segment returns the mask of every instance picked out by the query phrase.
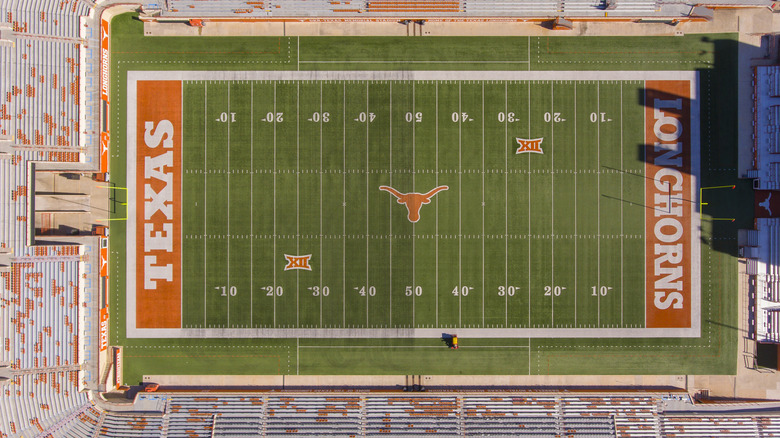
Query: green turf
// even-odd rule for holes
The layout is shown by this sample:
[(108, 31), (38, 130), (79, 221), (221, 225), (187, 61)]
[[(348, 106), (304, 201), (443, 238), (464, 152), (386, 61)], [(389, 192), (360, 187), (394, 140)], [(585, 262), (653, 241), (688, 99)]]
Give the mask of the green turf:
[[(345, 374), (619, 374), (670, 373), (677, 374), (734, 373), (736, 365), (736, 229), (751, 224), (748, 186), (740, 183), (737, 191), (710, 192), (702, 226), (702, 337), (695, 339), (462, 339), (462, 350), (452, 353), (436, 339), (314, 339), (126, 339), (124, 274), (125, 230), (119, 221), (111, 226), (111, 343), (125, 346), (125, 381), (137, 384), (143, 374)], [(270, 37), (144, 37), (141, 22), (126, 13), (112, 21), (111, 182), (123, 187), (125, 179), (125, 73), (129, 70), (353, 70), (632, 70), (697, 69), (701, 74), (702, 185), (737, 183), (735, 136), (736, 36), (731, 34), (649, 38), (587, 37), (424, 38)], [(534, 255), (531, 268), (507, 268), (501, 239), (487, 239), (484, 260), (480, 244), (464, 238), (466, 261), (450, 257), (439, 281), (481, 286), (483, 264), (490, 273), (485, 276), (485, 324), (512, 325), (572, 324), (570, 296), (556, 299), (555, 321), (550, 304), (531, 294), (532, 312), (528, 319), (528, 291), (554, 283), (572, 282), (576, 272), (578, 295), (592, 285), (597, 262), (591, 242), (581, 238), (577, 244), (577, 268), (558, 269), (573, 260), (565, 239), (552, 240), (519, 238), (509, 247), (512, 263), (527, 264), (529, 244)], [(382, 116), (366, 127), (347, 118), (346, 134), (333, 127), (344, 118), (343, 101), (364, 103), (366, 83), (344, 83), (323, 84), (323, 109), (319, 108), (319, 83), (301, 84), (304, 98), (300, 104), (287, 83), (276, 104), (285, 108), (285, 121), (277, 124), (277, 169), (320, 168), (320, 138), (323, 144), (323, 181), (340, 187), (344, 143), (347, 138), (349, 168), (365, 167), (364, 143), (369, 143), (369, 168), (389, 169), (389, 82), (369, 84), (370, 110)], [(299, 324), (344, 324), (337, 316), (344, 290), (377, 279), (377, 294), (386, 293), (387, 302), (348, 295), (347, 325), (390, 323), (387, 303), (394, 297), (393, 324), (424, 324), (434, 318), (430, 280), (409, 271), (410, 242), (396, 237), (393, 246), (393, 289), (390, 293), (388, 268), (373, 266), (365, 273), (366, 238), (347, 239), (346, 255), (352, 258), (345, 276), (338, 259), (344, 248), (323, 237), (322, 271), (300, 272), (301, 286), (329, 285), (330, 295), (319, 300), (300, 293)], [(620, 185), (614, 179), (623, 175), (623, 198), (642, 195), (631, 190), (631, 176), (615, 173), (605, 173), (601, 193), (581, 191), (580, 184), (593, 186), (595, 176), (579, 175), (575, 191), (570, 173), (556, 174), (553, 188), (549, 174), (510, 173), (506, 179), (531, 191), (502, 201), (502, 173), (485, 173), (485, 234), (500, 234), (506, 225), (517, 234), (534, 234), (565, 233), (576, 224), (578, 235), (595, 228), (589, 207), (596, 205), (613, 212)], [(481, 84), (461, 84), (461, 107), (476, 120), (459, 126), (459, 134), (449, 118), (457, 100), (456, 83), (440, 84), (439, 132), (432, 128), (430, 85), (415, 85), (413, 104), (424, 112), (422, 123), (414, 127), (415, 163), (411, 164), (409, 126), (402, 123), (412, 95), (409, 83), (393, 82), (393, 169), (426, 169), (432, 160), (431, 143), (438, 139), (440, 167), (481, 168), (480, 148), (468, 146), (455, 155), (453, 146), (461, 136), (467, 145), (482, 144), (481, 116)], [(226, 201), (227, 174), (209, 174), (208, 181), (217, 183), (220, 191), (197, 189), (198, 174), (187, 174), (185, 199), (207, 195), (209, 204), (219, 208), (206, 219), (211, 234), (227, 228), (227, 210), (231, 217), (231, 235), (268, 228), (272, 202), (257, 192), (247, 198), (245, 180), (258, 188), (267, 185), (271, 123), (255, 123), (250, 134), (233, 125), (229, 164), (225, 138), (211, 132), (213, 142), (225, 144), (221, 152), (208, 156), (208, 169), (257, 169), (258, 174), (230, 173), (230, 207)], [(293, 222), (296, 210), (289, 197), (278, 205), (277, 235), (302, 233), (318, 236), (312, 239), (287, 239), (282, 244), (294, 250), (302, 241), (319, 258), (319, 199), (305, 194), (318, 192), (319, 174), (279, 173), (276, 184), (289, 194), (301, 183), (301, 204), (312, 211)], [(431, 234), (429, 216), (439, 206), (439, 228), (456, 230), (452, 212), (461, 211), (460, 225), (481, 230), (481, 174), (465, 174), (423, 210), (414, 232)], [(553, 126), (532, 120), (545, 138), (555, 135), (556, 151), (567, 150), (576, 137), (578, 154), (560, 153), (555, 156), (555, 169), (572, 169), (575, 155), (578, 169), (632, 169), (637, 157), (624, 153), (621, 167), (613, 149), (593, 158), (593, 125)], [(410, 229), (403, 207), (387, 200), (390, 194), (365, 192), (365, 174), (347, 172), (348, 210), (369, 196), (369, 234), (382, 235), (388, 233), (392, 214), (393, 234)], [(522, 118), (537, 117), (547, 108), (573, 108), (572, 83), (508, 83)], [(490, 115), (503, 95), (500, 84), (485, 84), (485, 169), (510, 165), (490, 147), (526, 133), (504, 133)], [(455, 300), (449, 289), (440, 289), (440, 323), (482, 324), (481, 293)], [(261, 301), (249, 308), (244, 293), (230, 306), (231, 324), (272, 325), (273, 311)], [(213, 260), (208, 276), (226, 284), (226, 239), (208, 239), (214, 253), (185, 251), (185, 265), (198, 264), (204, 253)], [(618, 323), (614, 303), (602, 303), (601, 312), (578, 296), (577, 325)], [(604, 105), (615, 105), (620, 92), (593, 89), (594, 84), (577, 83), (577, 119), (584, 117), (597, 92)], [(272, 263), (252, 262), (252, 285), (263, 287), (275, 275), (290, 293), (278, 257)], [(332, 198), (323, 198), (323, 234), (341, 234), (343, 208), (325, 207), (342, 201), (337, 191)], [(552, 155), (515, 157), (519, 169), (552, 169)], [(268, 255), (267, 238), (248, 241), (230, 239), (231, 253), (246, 250)], [(231, 259), (231, 283), (247, 291), (247, 259)], [(424, 287), (413, 314), (402, 304), (407, 297), (394, 287), (419, 283)], [(201, 324), (202, 295), (187, 297), (186, 324)], [(385, 261), (389, 239), (373, 238), (369, 240), (370, 260)], [(277, 324), (292, 324), (294, 306), (284, 294), (277, 308)], [(227, 324), (227, 300), (216, 300), (208, 307), (215, 310), (207, 324)], [(497, 286), (517, 282), (525, 286), (522, 293), (498, 301)], [(626, 123), (636, 116), (636, 94), (623, 90)], [(321, 127), (306, 120), (313, 111), (329, 111), (334, 119)], [(249, 97), (233, 84), (230, 104), (246, 107)], [(113, 217), (125, 217), (123, 191), (116, 191)], [(615, 241), (602, 239), (603, 258), (615, 261)], [(196, 84), (187, 84), (186, 99), (196, 102), (204, 93)], [(623, 325), (637, 320), (636, 307), (624, 303)], [(185, 165), (204, 165), (203, 156), (188, 148)], [(254, 93), (254, 109), (268, 108), (268, 93)], [(438, 252), (453, 255), (455, 240), (441, 238)], [(625, 267), (623, 282), (634, 285), (641, 270)], [(369, 188), (390, 180), (387, 173), (369, 175)], [(455, 193), (454, 187), (463, 188), (463, 207), (442, 195)], [(419, 173), (414, 184), (436, 184), (435, 174)], [(602, 228), (615, 229), (616, 214), (602, 215)], [(600, 273), (612, 282), (622, 272), (611, 265)], [(420, 238), (413, 253), (430, 255), (431, 248)], [(633, 128), (622, 142), (626, 145), (643, 141)], [(184, 226), (198, 229), (199, 215), (187, 216)], [(393, 174), (393, 184), (408, 184), (408, 174)], [(624, 224), (631, 223), (632, 206), (622, 206)], [(736, 216), (736, 222), (710, 221), (709, 217)], [(254, 144), (253, 156), (246, 163), (246, 140)], [(302, 116), (299, 127), (290, 116), (297, 106)], [(547, 214), (522, 209), (529, 201)], [(200, 246), (204, 239), (186, 239), (184, 244)], [(253, 210), (253, 221), (235, 220)], [(255, 83), (252, 87), (268, 90), (272, 83)], [(506, 209), (515, 213), (507, 223), (502, 214)], [(364, 222), (349, 223), (363, 234)], [(577, 218), (570, 201), (577, 194)], [(624, 251), (630, 251), (631, 239), (623, 239)], [(477, 191), (477, 208), (465, 208), (475, 197)], [(463, 301), (477, 297), (477, 308)], [(212, 103), (228, 96), (213, 94)], [(292, 144), (299, 129), (300, 143)], [(529, 88), (534, 99), (527, 106)], [(615, 147), (606, 137), (604, 147)]]
[[(643, 138), (644, 107), (635, 102), (643, 82), (478, 82), (253, 82), (197, 81), (184, 84), (184, 327), (419, 327), (457, 328), (474, 327), (644, 327), (644, 263), (640, 255), (644, 247), (644, 165), (637, 153)], [(412, 225), (403, 206), (379, 186), (389, 185), (403, 192), (426, 192), (443, 184), (449, 187), (420, 210), (421, 219)], [(312, 254), (312, 271), (285, 271), (284, 254)], [(543, 138), (543, 154), (515, 155), (516, 138)], [(593, 294), (593, 288), (609, 287), (607, 295)], [(591, 121), (595, 113), (603, 113), (605, 122)]]

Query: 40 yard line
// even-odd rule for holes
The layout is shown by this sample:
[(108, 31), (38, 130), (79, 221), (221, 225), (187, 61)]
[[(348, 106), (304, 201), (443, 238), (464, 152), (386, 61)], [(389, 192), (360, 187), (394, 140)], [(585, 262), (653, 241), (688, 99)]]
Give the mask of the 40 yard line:
[[(227, 201), (228, 208), (227, 209), (227, 252), (226, 256), (227, 266), (226, 272), (227, 276), (227, 281), (226, 288), (228, 289), (227, 298), (227, 316), (226, 320), (227, 322), (226, 326), (230, 328), (230, 295), (229, 291), (230, 287), (230, 213), (230, 127), (231, 123), (229, 121), (227, 124)], [(228, 82), (227, 89), (227, 113), (230, 114), (230, 82)]]

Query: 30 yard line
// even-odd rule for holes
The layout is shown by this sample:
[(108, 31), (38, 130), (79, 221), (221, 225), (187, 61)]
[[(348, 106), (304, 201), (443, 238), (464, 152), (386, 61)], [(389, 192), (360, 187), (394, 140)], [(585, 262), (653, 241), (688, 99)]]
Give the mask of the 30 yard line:
[(505, 280), (504, 285), (505, 289), (504, 293), (505, 301), (505, 327), (508, 327), (508, 290), (509, 286), (508, 277), (508, 211), (509, 207), (508, 202), (508, 127), (508, 122), (506, 115), (508, 112), (508, 81), (503, 84), (505, 84), (505, 123), (505, 137), (504, 135), (505, 143), (505, 173), (504, 171), (505, 179), (505, 260)]

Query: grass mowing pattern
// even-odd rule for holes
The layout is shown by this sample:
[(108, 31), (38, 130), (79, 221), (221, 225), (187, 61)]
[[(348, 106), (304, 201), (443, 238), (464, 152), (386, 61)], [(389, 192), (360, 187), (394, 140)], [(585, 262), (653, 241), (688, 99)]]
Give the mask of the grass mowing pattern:
[[(636, 100), (643, 82), (503, 82), (253, 82), (200, 81), (185, 83), (185, 129), (184, 326), (189, 328), (304, 327), (488, 328), (503, 327), (644, 327), (644, 258), (644, 192), (644, 164), (637, 152), (642, 150), (644, 112)], [(379, 187), (385, 184), (405, 192), (425, 192), (442, 185), (450, 187), (421, 209), (419, 222), (409, 222), (406, 209)], [(285, 271), (284, 254), (312, 254), (312, 271)], [(515, 154), (518, 138), (543, 138), (543, 154)], [(608, 286), (606, 295), (592, 292)]]
[[(296, 61), (344, 59), (366, 53), (379, 62), (390, 58), (388, 49), (403, 53), (413, 49), (417, 60), (468, 60), (484, 52), (484, 47), (507, 41), (518, 48), (508, 60), (531, 62), (524, 66), (533, 70), (614, 70), (699, 69), (702, 81), (702, 185), (738, 184), (738, 191), (711, 194), (703, 223), (702, 268), (702, 337), (698, 339), (467, 339), (459, 352), (441, 351), (441, 341), (430, 339), (378, 339), (356, 340), (322, 339), (128, 339), (124, 337), (125, 298), (124, 283), (125, 231), (120, 221), (111, 223), (111, 344), (124, 346), (124, 373), (127, 383), (140, 382), (142, 374), (220, 374), (224, 373), (267, 374), (438, 373), (443, 374), (681, 374), (734, 373), (736, 350), (736, 272), (735, 267), (736, 229), (749, 227), (753, 219), (742, 212), (751, 211), (749, 185), (737, 180), (732, 164), (736, 161), (735, 134), (736, 68), (737, 44), (735, 35), (687, 35), (683, 37), (551, 37), (461, 38), (459, 51), (439, 49), (451, 38), (352, 38), (330, 37), (302, 38), (282, 38), (282, 53), (238, 54), (246, 50), (271, 52), (279, 45), (279, 37), (209, 38), (144, 37), (142, 24), (129, 13), (115, 18), (112, 23), (111, 180), (122, 187), (125, 179), (124, 149), (126, 92), (123, 79), (127, 70), (348, 69), (443, 69), (439, 63), (316, 64)], [(446, 69), (524, 69), (513, 64), (452, 63)], [(123, 191), (115, 191), (114, 217), (125, 217)], [(736, 224), (709, 222), (707, 216), (723, 217), (738, 211)], [(225, 53), (186, 54), (191, 51), (214, 51), (214, 47)], [(529, 347), (500, 349), (509, 345)]]

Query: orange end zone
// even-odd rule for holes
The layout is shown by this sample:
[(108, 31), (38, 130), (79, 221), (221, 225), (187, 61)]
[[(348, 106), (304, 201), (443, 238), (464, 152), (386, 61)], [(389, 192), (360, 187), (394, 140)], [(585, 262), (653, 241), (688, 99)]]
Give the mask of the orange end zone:
[(646, 290), (646, 328), (691, 328), (692, 296), (692, 209), (689, 201), (692, 193), (691, 160), (691, 84), (689, 80), (675, 81), (657, 81), (647, 80), (645, 94), (645, 168), (647, 179), (645, 184), (646, 214)]
[(181, 81), (137, 81), (136, 148), (137, 152), (136, 237), (136, 328), (181, 328), (181, 322), (181, 112), (182, 86)]

